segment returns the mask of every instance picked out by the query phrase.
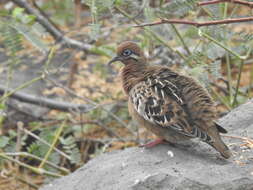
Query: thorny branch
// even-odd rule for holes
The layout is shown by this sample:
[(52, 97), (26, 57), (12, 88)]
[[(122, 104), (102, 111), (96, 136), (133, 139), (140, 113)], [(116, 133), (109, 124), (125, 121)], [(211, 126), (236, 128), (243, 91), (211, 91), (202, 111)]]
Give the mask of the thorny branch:
[(36, 16), (36, 20), (52, 35), (57, 42), (61, 42), (68, 47), (74, 48), (75, 49), (79, 49), (85, 51), (90, 51), (92, 47), (90, 44), (86, 44), (82, 42), (70, 38), (64, 35), (64, 33), (54, 24), (53, 23), (37, 6), (37, 8), (32, 6), (25, 0), (12, 0), (14, 3), (23, 8), (30, 14), (32, 14)]
[(134, 26), (137, 27), (139, 27), (150, 26), (164, 24), (181, 24), (192, 25), (198, 27), (206, 26), (211, 25), (227, 24), (234, 23), (244, 22), (253, 21), (253, 17), (246, 17), (242, 18), (234, 18), (219, 20), (210, 21), (202, 22), (198, 22), (185, 20), (177, 19), (169, 19), (161, 18), (160, 21), (155, 22), (151, 23), (146, 23)]
[[(181, 24), (192, 25), (196, 27), (199, 27), (213, 25), (225, 24), (236, 23), (244, 22), (253, 21), (253, 17), (244, 17), (242, 18), (230, 18), (221, 20), (217, 20), (202, 22), (191, 21), (187, 20), (175, 19), (170, 19), (160, 18), (160, 21), (155, 22), (151, 23), (146, 23), (137, 25), (134, 27), (140, 27), (157, 25), (164, 24)], [(197, 4), (198, 6), (202, 6), (206, 5), (219, 3), (226, 2), (234, 3), (243, 5), (248, 6), (252, 8), (253, 6), (253, 2), (251, 2), (240, 0), (210, 0), (212, 1), (198, 2)]]
[(198, 2), (198, 6), (203, 6), (213, 4), (227, 2), (238, 4), (248, 6), (252, 8), (253, 6), (253, 2), (246, 1), (242, 0), (210, 0), (212, 1)]

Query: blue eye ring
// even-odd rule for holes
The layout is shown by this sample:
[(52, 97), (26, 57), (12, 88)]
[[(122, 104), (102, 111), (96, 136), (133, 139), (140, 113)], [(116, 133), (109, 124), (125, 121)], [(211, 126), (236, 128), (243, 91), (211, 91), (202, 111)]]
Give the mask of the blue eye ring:
[(123, 56), (130, 56), (132, 53), (132, 51), (128, 49), (125, 49), (122, 53)]

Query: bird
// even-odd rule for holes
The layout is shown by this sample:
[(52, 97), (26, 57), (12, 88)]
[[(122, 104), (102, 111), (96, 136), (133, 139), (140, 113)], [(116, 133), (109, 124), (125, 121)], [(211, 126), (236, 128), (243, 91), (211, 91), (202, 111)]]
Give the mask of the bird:
[(225, 129), (217, 123), (217, 112), (214, 102), (206, 89), (200, 85), (198, 81), (190, 77), (177, 72), (166, 66), (156, 65), (150, 64), (138, 44), (132, 41), (124, 41), (117, 46), (117, 55), (108, 62), (109, 65), (118, 61), (124, 63), (120, 71), (120, 76), (123, 90), (128, 98), (128, 109), (131, 116), (141, 125), (158, 137), (156, 140), (146, 144), (145, 147), (152, 147), (165, 141), (172, 143), (176, 143), (189, 140), (193, 138), (197, 138), (210, 145), (220, 153), (223, 158), (228, 159), (232, 154), (228, 147), (221, 138), (220, 133), (228, 133)]

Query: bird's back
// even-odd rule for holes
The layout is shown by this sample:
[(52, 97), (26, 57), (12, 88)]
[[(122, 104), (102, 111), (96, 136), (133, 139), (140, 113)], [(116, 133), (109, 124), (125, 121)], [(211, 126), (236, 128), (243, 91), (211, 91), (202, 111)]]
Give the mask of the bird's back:
[(214, 122), (217, 118), (216, 109), (213, 101), (206, 90), (197, 82), (192, 78), (177, 73), (173, 71), (166, 67), (154, 66), (150, 66), (147, 72), (146, 76), (151, 76), (144, 79), (147, 80), (151, 77), (155, 80), (158, 80), (162, 82), (168, 81), (175, 87), (174, 91), (178, 98), (176, 99), (172, 93), (167, 93), (168, 97), (175, 101), (172, 103), (176, 102), (176, 106), (181, 108), (187, 116), (187, 121), (192, 125), (196, 125), (201, 129), (205, 131), (210, 127), (214, 127)]

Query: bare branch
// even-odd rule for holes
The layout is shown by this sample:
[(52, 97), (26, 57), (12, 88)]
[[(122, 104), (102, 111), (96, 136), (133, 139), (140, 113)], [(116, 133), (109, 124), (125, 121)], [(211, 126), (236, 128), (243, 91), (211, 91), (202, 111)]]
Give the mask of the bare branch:
[[(95, 107), (88, 104), (87, 105), (79, 104), (75, 104), (71, 103), (63, 102), (58, 101), (42, 97), (38, 97), (21, 92), (14, 92), (10, 97), (26, 103), (28, 103), (41, 106), (43, 107), (47, 107), (47, 108), (59, 110), (67, 112), (71, 110), (80, 111), (78, 112), (84, 113), (88, 112), (94, 108)], [(5, 87), (1, 86), (0, 86), (0, 94), (4, 94), (6, 90), (7, 91), (12, 91), (9, 89), (7, 90)]]
[(253, 7), (253, 2), (246, 1), (242, 0), (210, 0), (212, 1), (198, 2), (198, 6), (203, 6), (213, 4), (227, 2), (238, 4), (248, 6), (251, 8)]
[(135, 27), (139, 27), (150, 26), (164, 24), (181, 24), (192, 25), (198, 27), (213, 25), (226, 24), (235, 23), (244, 22), (253, 21), (253, 17), (245, 17), (243, 18), (234, 18), (219, 20), (210, 21), (202, 22), (198, 22), (185, 20), (177, 19), (163, 19), (165, 18), (159, 19), (161, 20), (156, 22), (150, 23), (146, 23), (134, 26)]
[(63, 32), (45, 15), (43, 11), (42, 11), (37, 7), (33, 7), (25, 0), (12, 0), (12, 2), (25, 9), (28, 13), (36, 16), (36, 20), (53, 36), (55, 40), (61, 42), (68, 47), (74, 48), (75, 49), (79, 49), (85, 51), (90, 51), (92, 47), (90, 44), (86, 44), (82, 42), (75, 40), (65, 36)]
[(122, 127), (126, 128), (133, 136), (136, 136), (134, 131), (130, 128), (129, 128), (125, 122), (121, 120), (118, 116), (113, 113), (105, 108), (104, 105), (100, 104), (98, 104), (92, 100), (86, 97), (82, 97), (76, 94), (75, 92), (61, 84), (53, 80), (48, 77), (45, 79), (47, 80), (58, 87), (62, 88), (63, 89), (68, 93), (73, 96), (81, 99), (89, 103), (90, 104), (91, 104), (96, 107), (92, 108), (92, 109), (96, 108), (100, 108), (105, 111), (119, 123), (123, 126)]
[[(23, 123), (22, 122), (18, 122), (17, 124), (23, 132), (31, 136), (44, 144), (45, 144), (50, 147), (52, 145), (43, 139), (39, 137), (39, 136), (32, 132), (28, 130), (23, 127)], [(64, 157), (68, 159), (69, 160), (71, 160), (71, 157), (57, 148), (55, 147), (53, 147), (53, 151), (54, 150)]]

